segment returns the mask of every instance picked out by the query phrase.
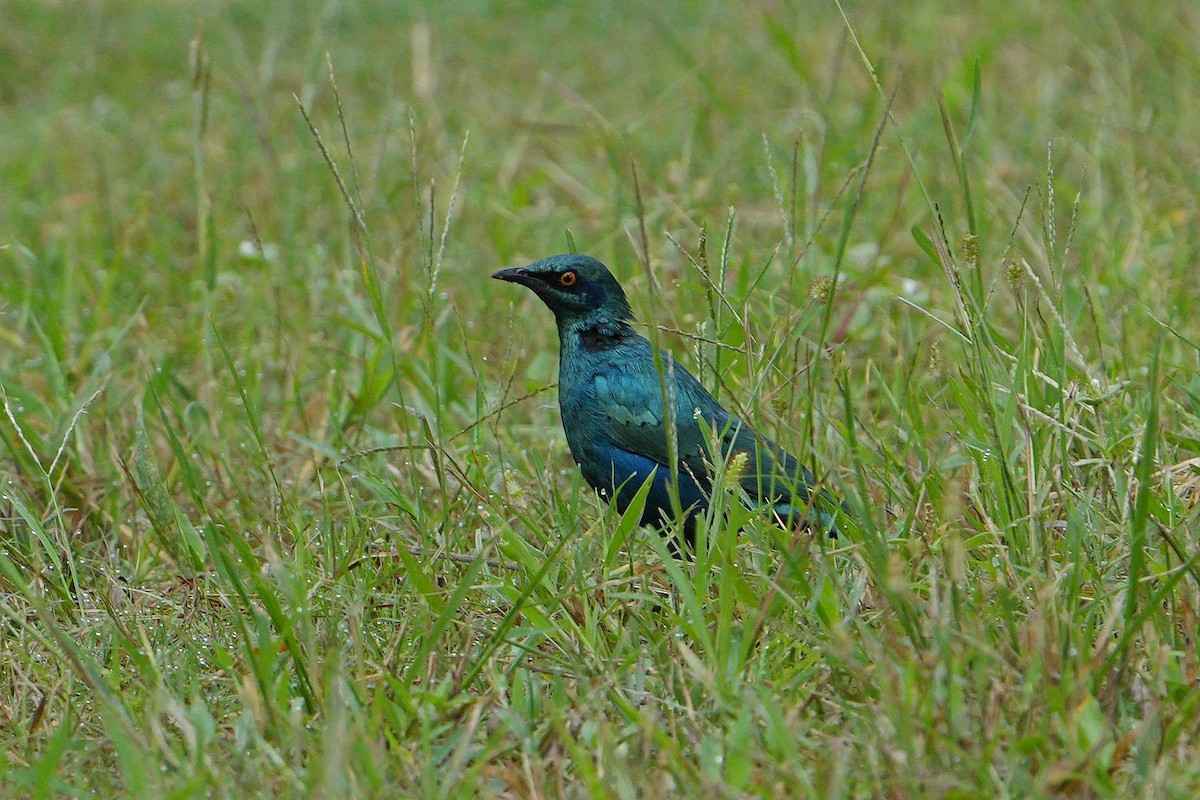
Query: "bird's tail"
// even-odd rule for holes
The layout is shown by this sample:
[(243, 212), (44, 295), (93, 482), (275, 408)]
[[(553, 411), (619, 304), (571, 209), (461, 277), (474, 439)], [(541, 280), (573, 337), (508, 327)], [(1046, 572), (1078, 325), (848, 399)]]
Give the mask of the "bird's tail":
[(837, 538), (841, 532), (839, 522), (847, 518), (849, 514), (849, 510), (844, 503), (840, 503), (829, 493), (823, 490), (818, 497), (811, 502), (800, 504), (792, 502), (774, 504), (773, 510), (781, 526), (785, 528), (791, 528), (797, 525), (818, 533), (824, 534), (832, 538)]

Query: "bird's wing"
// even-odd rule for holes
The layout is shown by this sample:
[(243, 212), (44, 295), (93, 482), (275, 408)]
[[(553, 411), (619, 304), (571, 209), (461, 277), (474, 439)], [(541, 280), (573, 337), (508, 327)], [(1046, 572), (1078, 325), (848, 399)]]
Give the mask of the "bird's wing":
[[(761, 448), (756, 435), (750, 427), (733, 418), (689, 372), (676, 362), (667, 361), (672, 380), (673, 416), (680, 467), (707, 488), (715, 438), (725, 459), (742, 450), (752, 457), (746, 473), (759, 469), (769, 473), (775, 469), (776, 459)], [(608, 371), (596, 377), (594, 384), (595, 412), (601, 419), (601, 426), (615, 446), (653, 460), (662, 466), (670, 466), (666, 429), (668, 422), (664, 409), (662, 382), (656, 372), (638, 373), (627, 369)]]
[[(809, 502), (814, 478), (792, 455), (755, 431), (750, 425), (730, 415), (695, 378), (676, 362), (672, 368), (676, 434), (680, 470), (693, 477), (705, 492), (711, 484), (711, 464), (719, 459), (712, 452), (713, 438), (720, 444), (720, 459), (727, 461), (743, 452), (746, 458), (740, 484), (752, 500), (775, 509), (785, 519), (798, 516)], [(601, 428), (615, 446), (653, 461), (665, 467), (669, 464), (662, 386), (657, 375), (639, 374), (624, 370), (613, 370), (597, 376), (594, 381), (594, 414), (600, 417)]]
[[(628, 451), (651, 459), (660, 465), (670, 466), (666, 430), (668, 418), (664, 411), (662, 384), (656, 372), (620, 369), (608, 371), (594, 379), (594, 412), (601, 418), (602, 428), (614, 444)], [(728, 418), (723, 410), (681, 366), (674, 364), (674, 421), (681, 468), (685, 468), (702, 484), (707, 483), (706, 450), (703, 431), (696, 421), (696, 407), (708, 418), (712, 418), (714, 407), (720, 417)]]
[[(719, 442), (720, 458), (727, 461), (744, 454), (745, 462), (740, 484), (750, 498), (760, 503), (779, 507), (795, 505), (803, 506), (809, 502), (809, 491), (814, 482), (813, 476), (792, 455), (769, 439), (759, 434), (747, 423), (729, 414), (693, 376), (684, 370), (676, 370), (676, 385), (682, 411), (685, 407), (689, 412), (686, 417), (697, 446), (704, 448), (703, 453), (713, 462), (712, 438)], [(710, 433), (705, 433), (696, 418), (703, 418)], [(681, 428), (681, 442), (686, 438)]]

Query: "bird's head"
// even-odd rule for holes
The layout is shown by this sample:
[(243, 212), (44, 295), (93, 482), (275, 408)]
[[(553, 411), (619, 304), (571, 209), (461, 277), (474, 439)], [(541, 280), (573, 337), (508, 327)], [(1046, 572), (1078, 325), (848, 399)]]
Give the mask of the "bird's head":
[(589, 256), (573, 254), (551, 256), (524, 267), (504, 269), (492, 274), (493, 278), (526, 286), (532, 290), (554, 313), (560, 325), (577, 321), (620, 322), (632, 320), (633, 314), (623, 289), (603, 263)]

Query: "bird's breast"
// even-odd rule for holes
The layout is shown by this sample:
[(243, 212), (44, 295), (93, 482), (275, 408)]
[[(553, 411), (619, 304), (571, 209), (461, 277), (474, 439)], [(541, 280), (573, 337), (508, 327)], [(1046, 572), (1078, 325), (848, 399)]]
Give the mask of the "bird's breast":
[(595, 369), (589, 369), (584, 365), (577, 363), (568, 365), (560, 366), (558, 394), (560, 410), (564, 432), (571, 452), (576, 461), (582, 463), (591, 443), (600, 435), (599, 426), (591, 411), (594, 407), (594, 385)]

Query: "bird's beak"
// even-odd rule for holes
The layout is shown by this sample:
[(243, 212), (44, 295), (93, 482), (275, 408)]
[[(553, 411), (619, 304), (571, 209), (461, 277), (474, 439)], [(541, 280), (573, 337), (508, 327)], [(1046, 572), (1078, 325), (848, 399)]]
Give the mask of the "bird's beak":
[(497, 271), (491, 275), (492, 278), (508, 282), (515, 283), (526, 286), (531, 286), (537, 282), (537, 278), (524, 268), (510, 268)]

